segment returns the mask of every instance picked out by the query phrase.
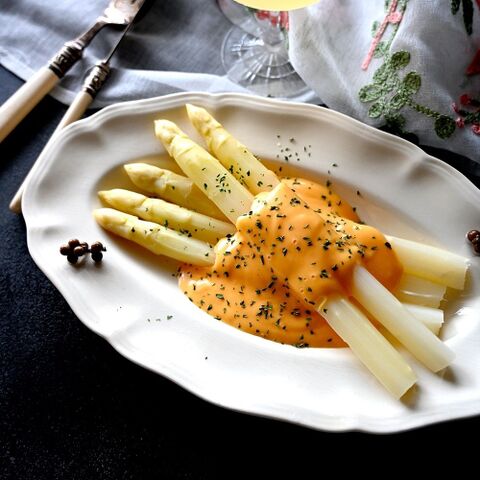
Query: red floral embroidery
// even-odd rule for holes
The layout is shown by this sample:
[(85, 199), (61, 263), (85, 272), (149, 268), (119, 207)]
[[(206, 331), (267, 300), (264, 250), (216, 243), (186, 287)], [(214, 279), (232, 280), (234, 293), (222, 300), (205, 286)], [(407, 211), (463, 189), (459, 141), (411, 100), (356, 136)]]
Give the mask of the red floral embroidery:
[(275, 12), (263, 10), (257, 10), (256, 15), (259, 20), (269, 20), (274, 27), (279, 26), (283, 29), (288, 30), (289, 26), (289, 19), (288, 12), (286, 11)]
[(367, 70), (370, 63), (377, 47), (389, 23), (390, 24), (396, 24), (401, 22), (403, 16), (402, 13), (396, 10), (398, 4), (398, 0), (392, 0), (388, 11), (385, 17), (377, 30), (373, 39), (366, 57), (363, 62), (361, 66), (362, 70)]
[(463, 128), (467, 124), (471, 125), (470, 130), (476, 135), (480, 135), (480, 100), (475, 98), (468, 94), (462, 94), (459, 99), (461, 107), (468, 107), (468, 109), (460, 108), (456, 103), (452, 103), (452, 109), (459, 115), (455, 121), (457, 128)]
[[(479, 74), (480, 72), (480, 48), (476, 53), (472, 61), (468, 67), (466, 71), (467, 76), (468, 75), (472, 75)], [(480, 0), (477, 0), (477, 4), (478, 2), (480, 8)]]

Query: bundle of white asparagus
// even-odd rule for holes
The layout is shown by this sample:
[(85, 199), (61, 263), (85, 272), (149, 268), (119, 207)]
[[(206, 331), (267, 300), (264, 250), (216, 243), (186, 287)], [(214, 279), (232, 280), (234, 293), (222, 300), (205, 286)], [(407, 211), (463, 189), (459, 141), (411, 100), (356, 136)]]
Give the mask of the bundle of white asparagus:
[[(264, 205), (280, 183), (276, 175), (265, 167), (249, 150), (229, 133), (204, 109), (187, 104), (188, 118), (205, 140), (210, 153), (194, 142), (173, 123), (167, 120), (155, 120), (155, 134), (188, 178), (145, 164), (126, 164), (125, 169), (132, 182), (143, 190), (164, 199), (149, 198), (134, 192), (118, 189), (99, 192), (100, 198), (114, 208), (103, 208), (93, 211), (97, 222), (107, 230), (139, 244), (153, 252), (196, 265), (213, 265), (216, 251), (211, 247), (220, 239), (235, 232), (235, 223), (238, 217)], [(396, 290), (392, 295), (364, 266), (356, 265), (353, 275), (353, 297), (358, 304), (422, 363), (435, 373), (452, 363), (455, 354), (437, 337), (443, 322), (443, 312), (438, 308), (447, 288), (463, 289), (467, 268), (467, 259), (440, 249), (395, 237), (387, 237), (404, 268), (404, 274)], [(385, 337), (349, 298), (335, 295), (322, 305), (321, 314), (357, 357), (394, 396), (400, 398), (418, 379), (410, 366)], [(213, 188), (220, 177), (225, 188)], [(254, 196), (262, 192), (262, 202), (254, 202)]]

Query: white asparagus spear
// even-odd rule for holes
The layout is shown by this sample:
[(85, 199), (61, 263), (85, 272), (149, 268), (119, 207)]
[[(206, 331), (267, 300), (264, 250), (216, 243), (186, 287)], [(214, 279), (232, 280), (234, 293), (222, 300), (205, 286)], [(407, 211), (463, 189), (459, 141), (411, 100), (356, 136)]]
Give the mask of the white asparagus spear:
[(246, 211), (248, 211), (253, 201), (253, 195), (235, 179), (233, 175), (228, 171), (212, 156), (205, 150), (194, 142), (172, 122), (165, 120), (155, 120), (155, 133), (157, 137), (161, 141), (168, 152), (176, 161), (180, 167), (191, 179), (217, 206), (225, 215), (229, 219), (233, 222)]
[(138, 193), (122, 189), (113, 189), (108, 191), (103, 191), (97, 192), (100, 198), (114, 208), (145, 220), (157, 223), (207, 242), (213, 244), (227, 235), (235, 233), (235, 227), (230, 223), (224, 222), (170, 203), (160, 199), (152, 199)]
[(401, 279), (394, 293), (397, 298), (402, 302), (410, 303), (427, 307), (438, 308), (445, 294), (447, 286), (432, 282), (413, 275), (404, 274)]
[(374, 375), (395, 398), (400, 398), (415, 383), (417, 379), (415, 374), (405, 360), (370, 322), (360, 310), (344, 298), (337, 297), (327, 300), (321, 313), (336, 333), (346, 342), (357, 357)]
[(206, 215), (222, 220), (226, 220), (226, 218), (216, 205), (207, 198), (193, 182), (190, 178), (175, 173), (169, 170), (160, 168), (146, 163), (133, 163), (124, 165), (124, 168), (131, 181), (138, 187), (144, 191), (181, 206)]
[(468, 265), (465, 258), (445, 250), (416, 242), (391, 236), (386, 236), (397, 254), (403, 266), (406, 273), (410, 274), (457, 289), (463, 289)]
[(454, 353), (442, 342), (424, 325), (415, 319), (411, 313), (374, 277), (363, 267), (359, 265), (354, 270), (352, 286), (355, 299), (393, 335), (419, 360), (434, 372), (441, 370), (450, 364), (454, 358)]
[(419, 305), (415, 305), (403, 303), (403, 307), (407, 309), (413, 316), (427, 327), (433, 333), (438, 336), (441, 328), (444, 322), (444, 312), (440, 309), (423, 306)]
[(268, 191), (275, 187), (279, 182), (277, 176), (263, 165), (250, 151), (247, 147), (240, 142), (233, 136), (211, 115), (204, 109), (187, 103), (186, 108), (190, 121), (206, 142), (208, 149), (239, 182), (244, 185), (255, 195), (263, 191)]
[(94, 217), (99, 224), (108, 231), (134, 242), (146, 248), (157, 255), (164, 255), (183, 262), (191, 262), (197, 265), (210, 265), (214, 256), (214, 249), (207, 243), (197, 239), (191, 238), (176, 231), (154, 223), (140, 220), (136, 217), (110, 208), (102, 208), (93, 211)]

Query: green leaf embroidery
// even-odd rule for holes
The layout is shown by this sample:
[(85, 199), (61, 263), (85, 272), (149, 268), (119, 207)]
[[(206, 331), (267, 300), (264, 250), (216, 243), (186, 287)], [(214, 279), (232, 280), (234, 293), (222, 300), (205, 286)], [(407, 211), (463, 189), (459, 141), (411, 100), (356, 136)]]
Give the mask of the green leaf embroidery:
[(396, 70), (402, 69), (403, 68), (407, 66), (410, 61), (410, 53), (406, 51), (398, 51), (400, 52), (395, 52), (391, 57), (390, 63), (392, 68)]
[(386, 42), (382, 41), (380, 41), (377, 45), (374, 51), (374, 58), (380, 58), (384, 56), (385, 56), (388, 51), (387, 45)]
[(472, 123), (470, 124), (476, 123), (480, 123), (480, 111), (476, 112), (470, 112), (464, 115), (466, 116), (462, 117), (464, 118), (465, 123)]
[(406, 122), (406, 120), (403, 115), (397, 114), (393, 114), (395, 115), (386, 115), (385, 118), (387, 125), (390, 129), (394, 129), (400, 132), (403, 132)]
[(382, 90), (380, 86), (381, 85), (374, 84), (370, 84), (365, 86), (360, 89), (359, 94), (360, 100), (364, 103), (376, 100), (382, 95)]
[(443, 139), (450, 137), (457, 127), (454, 119), (415, 102), (412, 97), (420, 90), (422, 82), (421, 77), (417, 72), (411, 71), (402, 77), (400, 71), (408, 65), (411, 57), (409, 52), (403, 50), (385, 56), (384, 63), (374, 72), (372, 83), (364, 86), (359, 90), (359, 100), (363, 103), (371, 103), (368, 113), (368, 117), (376, 119), (383, 116), (387, 121), (387, 126), (392, 130), (400, 133), (404, 132), (405, 118), (397, 113), (403, 108), (409, 107), (421, 114), (434, 119), (434, 130), (439, 137)]
[(402, 82), (402, 92), (406, 95), (410, 96), (418, 92), (421, 86), (421, 78), (419, 74), (415, 72), (409, 72), (405, 77)]
[(450, 137), (454, 133), (456, 126), (455, 121), (450, 117), (442, 115), (435, 120), (434, 124), (434, 128), (436, 133), (440, 138), (445, 139)]
[(386, 92), (390, 92), (399, 84), (399, 79), (397, 74), (394, 69), (391, 68), (390, 59), (389, 61), (388, 57), (384, 64), (374, 73), (373, 78), (373, 83), (378, 85), (382, 85), (382, 89)]
[(386, 82), (389, 76), (392, 72), (389, 70), (389, 66), (388, 62), (386, 62), (380, 66), (374, 73), (373, 78), (374, 83), (382, 83)]
[(392, 110), (394, 111), (399, 110), (404, 107), (407, 102), (408, 98), (404, 93), (403, 91), (398, 93), (392, 97), (389, 103), (390, 109), (388, 110)]
[[(385, 129), (399, 135), (407, 137), (416, 137), (412, 132), (405, 132), (406, 118), (398, 112), (404, 108), (410, 108), (421, 114), (434, 119), (434, 130), (439, 138), (445, 139), (450, 137), (456, 129), (456, 124), (454, 119), (415, 102), (412, 97), (420, 90), (422, 83), (421, 75), (414, 71), (408, 72), (401, 78), (401, 70), (406, 68), (410, 62), (411, 56), (409, 52), (404, 50), (390, 53), (390, 48), (399, 27), (399, 22), (388, 27), (391, 31), (389, 41), (380, 41), (377, 45), (374, 52), (374, 58), (384, 58), (383, 64), (379, 66), (373, 75), (372, 82), (362, 87), (358, 93), (361, 103), (371, 103), (368, 113), (368, 117), (377, 119), (383, 116), (386, 121)], [(471, 28), (473, 16), (473, 9), (472, 0), (451, 0), (451, 12), (456, 15), (461, 5), (463, 9), (464, 21), (467, 32), (471, 33)], [(404, 15), (409, 0), (398, 0), (397, 10)], [(381, 23), (376, 20), (372, 25), (372, 34), (374, 37)], [(387, 13), (390, 9), (392, 0), (384, 0), (384, 6)]]
[(401, 137), (413, 142), (417, 144), (419, 143), (418, 137), (414, 134), (405, 130), (406, 119), (402, 115), (397, 113), (389, 116), (387, 114), (385, 117), (386, 122), (384, 126), (379, 127), (379, 129)]
[(379, 102), (372, 104), (371, 106), (368, 113), (369, 117), (373, 118), (377, 118), (381, 116), (383, 112), (384, 108), (384, 106)]
[(392, 71), (391, 75), (388, 76), (384, 84), (384, 88), (383, 88), (385, 92), (392, 92), (399, 85), (400, 81), (400, 80), (397, 74), (393, 71)]

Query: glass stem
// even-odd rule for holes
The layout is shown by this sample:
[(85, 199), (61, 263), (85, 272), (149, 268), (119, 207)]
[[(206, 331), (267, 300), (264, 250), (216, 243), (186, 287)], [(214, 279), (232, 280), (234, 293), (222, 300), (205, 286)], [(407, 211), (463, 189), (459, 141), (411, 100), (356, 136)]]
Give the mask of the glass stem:
[(285, 35), (281, 27), (280, 16), (280, 12), (268, 12), (268, 18), (263, 18), (261, 12), (255, 12), (254, 16), (259, 28), (261, 39), (269, 50), (273, 52), (288, 55), (286, 48)]

